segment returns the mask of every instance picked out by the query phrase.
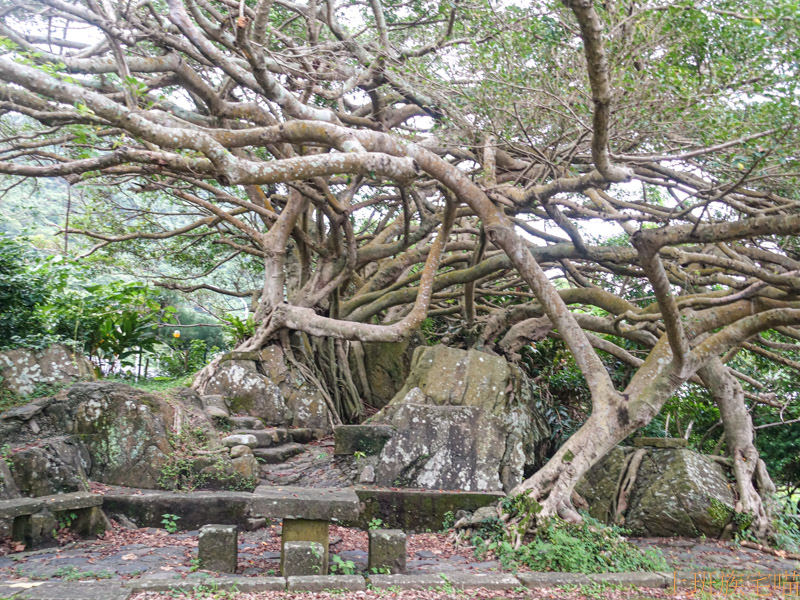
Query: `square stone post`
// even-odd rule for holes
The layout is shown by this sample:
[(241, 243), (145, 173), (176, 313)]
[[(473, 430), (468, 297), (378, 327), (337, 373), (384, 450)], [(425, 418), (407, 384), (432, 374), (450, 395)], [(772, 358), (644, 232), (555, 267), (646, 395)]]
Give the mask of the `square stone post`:
[(400, 530), (388, 530), (377, 529), (369, 531), (369, 552), (368, 565), (371, 572), (385, 573), (387, 568), (390, 574), (404, 574), (406, 569), (406, 534)]
[(236, 573), (238, 561), (238, 531), (235, 525), (216, 525), (207, 525), (201, 528), (198, 537), (198, 553), (199, 565), (201, 569), (223, 573)]

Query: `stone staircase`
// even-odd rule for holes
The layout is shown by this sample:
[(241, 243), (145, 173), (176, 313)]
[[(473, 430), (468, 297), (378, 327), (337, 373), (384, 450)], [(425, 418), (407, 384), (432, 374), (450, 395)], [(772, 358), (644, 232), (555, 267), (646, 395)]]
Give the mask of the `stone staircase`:
[(231, 436), (252, 436), (257, 442), (252, 448), (252, 453), (261, 464), (270, 465), (276, 465), (285, 462), (289, 459), (300, 454), (309, 449), (308, 444), (318, 437), (320, 432), (307, 428), (297, 428), (291, 429), (275, 427), (267, 427), (257, 418), (247, 416), (229, 417), (232, 427)]

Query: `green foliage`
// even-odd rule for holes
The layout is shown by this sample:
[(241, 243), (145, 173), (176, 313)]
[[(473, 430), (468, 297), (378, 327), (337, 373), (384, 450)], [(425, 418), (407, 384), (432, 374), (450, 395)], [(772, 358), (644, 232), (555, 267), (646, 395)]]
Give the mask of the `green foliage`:
[(43, 308), (51, 323), (50, 330), (66, 339), (70, 339), (87, 354), (109, 364), (112, 371), (123, 364), (132, 364), (136, 355), (153, 350), (159, 341), (157, 333), (159, 324), (173, 322), (174, 307), (161, 305), (157, 291), (138, 282), (118, 282), (101, 285), (86, 285), (69, 291)]
[(60, 567), (53, 573), (53, 577), (60, 578), (66, 581), (74, 581), (96, 579), (110, 579), (114, 577), (114, 574), (108, 571), (82, 571), (77, 567), (73, 565), (67, 565), (69, 566)]
[(532, 540), (516, 549), (508, 542), (501, 524), (487, 524), (473, 540), (476, 556), (481, 556), (490, 551), (494, 553), (504, 568), (515, 569), (526, 567), (536, 571), (555, 571), (588, 573), (667, 570), (667, 564), (659, 552), (650, 550), (642, 551), (623, 537), (624, 531), (616, 527), (609, 527), (584, 514), (582, 524), (569, 523), (560, 519), (552, 519), (541, 526)]
[(158, 353), (159, 370), (165, 375), (171, 377), (181, 377), (192, 374), (201, 369), (207, 362), (209, 357), (219, 352), (219, 348), (215, 346), (208, 348), (205, 340), (195, 339), (186, 344), (173, 344), (166, 346), (167, 350)]
[(446, 531), (450, 529), (454, 526), (455, 522), (455, 514), (451, 511), (446, 511), (442, 523), (442, 531)]
[(331, 574), (351, 575), (355, 574), (356, 570), (355, 563), (351, 560), (344, 560), (337, 555), (333, 555), (329, 567)]
[(72, 524), (78, 517), (77, 513), (72, 512), (68, 512), (64, 511), (57, 514), (58, 525), (60, 529), (69, 528)]
[(784, 499), (772, 498), (775, 508), (773, 517), (774, 539), (774, 545), (778, 548), (789, 552), (796, 553), (800, 552), (800, 516), (798, 516), (798, 506), (793, 504), (790, 499)]
[(374, 518), (369, 521), (368, 526), (368, 530), (372, 530), (380, 529), (386, 526), (382, 519), (378, 518)]
[(244, 320), (233, 314), (230, 314), (225, 317), (225, 324), (223, 327), (223, 334), (227, 343), (233, 347), (255, 335), (255, 324), (251, 315)]
[(230, 468), (230, 460), (226, 451), (218, 447), (213, 447), (209, 433), (200, 428), (183, 430), (180, 434), (171, 436), (170, 440), (173, 450), (167, 455), (167, 459), (160, 467), (158, 485), (164, 489), (172, 490), (189, 491), (201, 488), (225, 489), (235, 491), (252, 491), (258, 484), (257, 476), (245, 477)]
[(180, 518), (179, 516), (172, 514), (167, 513), (162, 515), (161, 523), (166, 531), (169, 533), (176, 533), (178, 530), (177, 522)]
[(0, 344), (9, 347), (23, 346), (40, 348), (48, 345), (52, 341), (47, 338), (42, 315), (39, 309), (65, 288), (67, 280), (67, 264), (59, 258), (42, 256), (31, 247), (22, 241), (0, 233)]

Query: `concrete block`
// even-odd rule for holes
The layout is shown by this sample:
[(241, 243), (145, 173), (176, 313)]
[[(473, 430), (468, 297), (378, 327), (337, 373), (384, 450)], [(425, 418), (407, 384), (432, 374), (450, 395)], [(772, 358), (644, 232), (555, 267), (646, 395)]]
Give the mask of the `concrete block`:
[(211, 580), (215, 588), (220, 591), (229, 591), (235, 589), (241, 593), (254, 593), (270, 591), (284, 591), (286, 587), (286, 579), (282, 577), (261, 577), (231, 576), (230, 577), (198, 578), (194, 580), (177, 580), (179, 581), (138, 579), (128, 581), (124, 585), (135, 593), (144, 592), (160, 593), (175, 590), (189, 590), (202, 586), (207, 586)]
[(12, 597), (16, 600), (126, 600), (133, 594), (131, 589), (125, 587), (120, 583), (110, 581), (96, 582), (72, 582), (52, 581), (41, 584), (23, 591)]
[(293, 578), (297, 576), (314, 576), (327, 575), (327, 565), (325, 561), (325, 552), (323, 546), (317, 542), (301, 541), (287, 541), (282, 544), (281, 574), (285, 577)]
[(368, 565), (371, 572), (382, 573), (387, 569), (390, 574), (404, 574), (406, 569), (406, 534), (401, 530), (393, 529), (389, 530), (375, 529), (369, 531), (369, 554)]
[[(651, 572), (627, 572), (625, 573), (607, 573), (591, 574), (588, 576), (591, 581), (597, 583), (604, 583), (623, 586), (628, 585), (637, 587), (654, 588), (666, 588), (668, 579), (659, 573)], [(670, 577), (670, 586), (672, 583), (672, 578)]]
[(461, 590), (477, 588), (481, 588), (489, 590), (510, 590), (521, 586), (520, 581), (515, 577), (509, 574), (493, 573), (488, 574), (478, 573), (467, 573), (456, 572), (452, 573), (447, 573), (443, 579), (445, 585), (449, 582), (450, 585), (456, 589)]
[(301, 592), (322, 592), (326, 590), (364, 591), (366, 588), (366, 583), (363, 577), (355, 575), (337, 575), (333, 576), (295, 576), (287, 578), (287, 590)]
[(445, 574), (404, 575), (369, 575), (369, 583), (373, 588), (378, 589), (396, 588), (402, 590), (425, 590), (446, 587), (451, 587), (458, 590), (481, 588), (489, 590), (511, 590), (521, 586), (520, 580), (513, 576), (499, 573), (487, 574), (449, 572)]
[(200, 569), (223, 573), (235, 573), (238, 561), (238, 531), (236, 526), (215, 524), (202, 527), (199, 532), (198, 541), (198, 554)]
[(441, 576), (432, 574), (426, 574), (422, 575), (369, 575), (369, 584), (375, 589), (379, 589), (396, 588), (400, 590), (426, 590), (444, 585), (445, 582)]
[(526, 588), (547, 588), (574, 585), (587, 585), (591, 584), (591, 580), (585, 574), (579, 573), (543, 572), (530, 572), (526, 573), (520, 573), (516, 576)]

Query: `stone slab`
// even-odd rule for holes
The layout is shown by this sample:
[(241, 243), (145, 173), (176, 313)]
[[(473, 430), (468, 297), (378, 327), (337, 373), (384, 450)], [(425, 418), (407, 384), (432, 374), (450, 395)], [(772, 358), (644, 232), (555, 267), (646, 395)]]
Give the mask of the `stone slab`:
[(116, 514), (123, 514), (140, 527), (161, 527), (162, 514), (173, 514), (181, 518), (178, 522), (180, 528), (188, 530), (197, 529), (209, 523), (243, 525), (250, 516), (250, 503), (253, 497), (251, 493), (239, 492), (191, 492), (187, 493), (139, 490), (131, 490), (120, 493), (109, 494), (104, 497), (103, 509), (112, 516)]
[(675, 449), (688, 447), (688, 440), (681, 438), (664, 438), (640, 437), (633, 440), (635, 448), (649, 447)]
[[(654, 572), (629, 572), (625, 573), (607, 573), (591, 574), (587, 577), (594, 583), (604, 583), (614, 585), (630, 586), (652, 588), (665, 588), (667, 585), (667, 579), (664, 575)], [(673, 577), (669, 577), (670, 585)]]
[(241, 445), (247, 446), (254, 449), (260, 445), (258, 440), (255, 435), (244, 433), (237, 433), (226, 437), (221, 440), (221, 444), (226, 447), (230, 448)]
[(447, 511), (454, 513), (463, 510), (471, 512), (503, 499), (506, 495), (501, 492), (474, 492), (396, 489), (358, 486), (355, 491), (363, 507), (358, 520), (347, 523), (365, 530), (369, 528), (369, 522), (373, 519), (381, 519), (386, 526), (399, 529), (409, 533), (441, 530)]
[(381, 425), (342, 425), (336, 427), (334, 431), (334, 455), (352, 455), (358, 452), (368, 455), (379, 455), (387, 441), (394, 435), (394, 430), (391, 426)]
[(267, 464), (280, 464), (292, 457), (302, 453), (305, 449), (304, 445), (293, 443), (289, 443), (267, 448), (254, 448), (253, 453), (258, 461)]
[(272, 518), (288, 518), (312, 520), (322, 520), (353, 521), (357, 520), (359, 513), (359, 499), (353, 488), (326, 488), (276, 487), (261, 485), (256, 488), (252, 495), (252, 511), (254, 515)]
[(458, 590), (463, 590), (476, 588), (480, 588), (490, 590), (501, 590), (514, 589), (521, 586), (520, 581), (515, 577), (509, 574), (503, 574), (499, 573), (495, 574), (473, 573), (454, 572), (445, 574), (446, 579), (445, 586), (448, 583)]
[(274, 444), (273, 437), (270, 432), (270, 430), (264, 429), (260, 430), (256, 429), (250, 430), (238, 430), (233, 433), (233, 435), (244, 435), (253, 437), (256, 441), (256, 445), (251, 447), (263, 448), (272, 446)]
[(591, 581), (585, 574), (579, 573), (543, 572), (529, 572), (527, 573), (520, 573), (516, 576), (524, 586), (528, 588), (543, 588), (558, 587), (568, 585), (590, 585)]
[(51, 512), (56, 512), (94, 507), (103, 505), (103, 496), (86, 492), (75, 492), (64, 494), (31, 498), (18, 498), (0, 501), (0, 519), (10, 519), (20, 516), (34, 514), (46, 508)]
[(256, 417), (248, 416), (232, 416), (228, 418), (234, 429), (244, 429), (263, 430), (265, 427), (262, 421)]
[(269, 591), (282, 591), (286, 589), (286, 579), (282, 577), (242, 577), (205, 577), (194, 580), (164, 581), (139, 579), (129, 581), (125, 585), (135, 593), (144, 592), (164, 592), (172, 590), (190, 589), (201, 586), (207, 586), (211, 581), (219, 591), (227, 591), (235, 589), (239, 592), (246, 593), (253, 593)]
[(128, 600), (132, 595), (132, 590), (125, 587), (120, 583), (108, 581), (92, 582), (62, 582), (46, 582), (13, 596), (14, 600)]
[(325, 590), (365, 591), (366, 587), (366, 583), (363, 577), (356, 575), (331, 575), (329, 576), (299, 576), (287, 578), (287, 590), (301, 592), (321, 592)]
[(432, 574), (425, 574), (423, 575), (369, 575), (369, 582), (372, 588), (379, 589), (396, 588), (400, 590), (426, 590), (438, 587), (444, 585), (445, 581), (441, 576)]
[(489, 590), (510, 590), (521, 586), (520, 580), (509, 574), (494, 573), (490, 574), (472, 573), (449, 572), (441, 574), (407, 575), (369, 575), (369, 583), (373, 588), (378, 589), (396, 588), (400, 590), (424, 590), (451, 587), (458, 590), (463, 590), (481, 588)]

